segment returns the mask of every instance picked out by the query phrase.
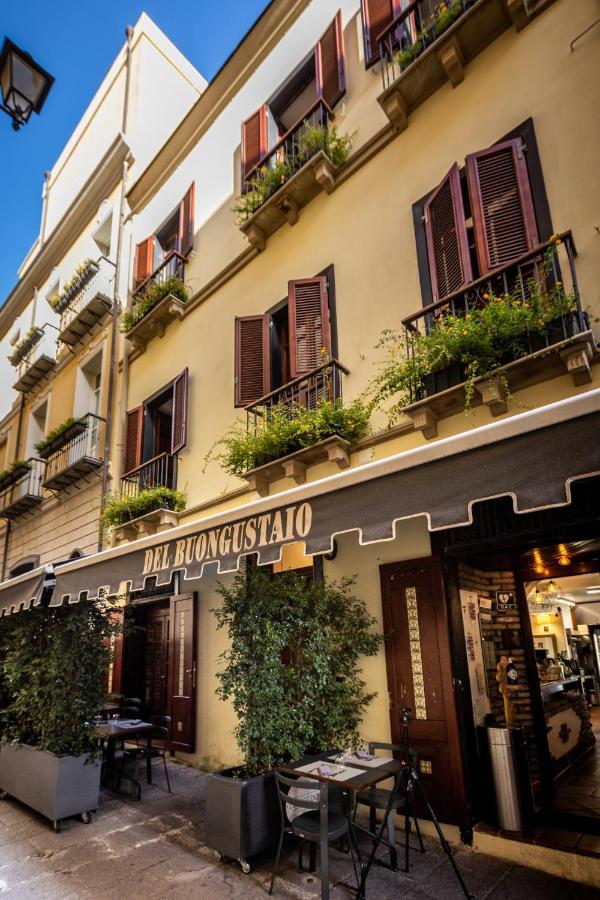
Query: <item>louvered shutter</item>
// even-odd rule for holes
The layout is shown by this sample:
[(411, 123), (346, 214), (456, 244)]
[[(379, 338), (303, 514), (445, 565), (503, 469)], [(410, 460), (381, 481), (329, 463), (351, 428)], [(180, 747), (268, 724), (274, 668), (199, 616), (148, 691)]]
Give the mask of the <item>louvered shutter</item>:
[(179, 222), (178, 247), (179, 252), (186, 258), (191, 251), (194, 243), (194, 218), (195, 196), (195, 182), (193, 182), (180, 203)]
[(366, 65), (370, 65), (379, 58), (379, 49), (377, 41), (378, 36), (392, 21), (401, 9), (400, 0), (362, 0), (363, 31)]
[(468, 245), (465, 217), (458, 166), (455, 164), (424, 204), (425, 227), (429, 268), (434, 301), (453, 293), (472, 280), (472, 271)]
[(140, 406), (127, 413), (126, 437), (125, 456), (125, 473), (130, 472), (141, 464), (142, 448), (144, 407)]
[(136, 288), (151, 275), (153, 270), (154, 248), (154, 236), (152, 235), (137, 245), (135, 254), (134, 279)]
[(343, 31), (342, 26), (341, 11), (338, 11), (333, 21), (316, 45), (315, 52), (315, 61), (317, 96), (324, 99), (330, 108), (334, 107), (345, 93), (346, 88)]
[(522, 138), (502, 142), (485, 150), (472, 154), (465, 159), (480, 274), (484, 275), (493, 269), (504, 266), (538, 245), (538, 233)]
[(188, 367), (183, 372), (174, 379), (173, 386), (173, 407), (171, 441), (171, 453), (175, 453), (185, 446), (187, 437), (187, 415), (188, 393)]
[(303, 375), (319, 367), (323, 361), (323, 348), (329, 356), (331, 352), (331, 343), (327, 281), (326, 277), (320, 276), (314, 278), (294, 280), (288, 283), (288, 304), (291, 377), (295, 378)]
[(249, 173), (266, 154), (268, 149), (267, 126), (267, 108), (264, 104), (248, 119), (242, 124), (242, 177), (244, 181)]
[(270, 357), (269, 334), (269, 318), (264, 315), (236, 317), (235, 322), (235, 406), (246, 406), (270, 392)]

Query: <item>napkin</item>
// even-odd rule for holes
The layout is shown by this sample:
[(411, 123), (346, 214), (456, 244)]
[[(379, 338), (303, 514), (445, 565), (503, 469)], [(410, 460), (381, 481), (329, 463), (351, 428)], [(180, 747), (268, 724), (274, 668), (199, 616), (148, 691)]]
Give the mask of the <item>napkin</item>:
[(331, 771), (328, 765), (321, 765), (318, 769), (320, 775), (324, 777), (328, 777), (331, 776)]
[(367, 753), (366, 751), (362, 750), (357, 750), (355, 753), (355, 757), (359, 759), (362, 759), (368, 761), (372, 760), (374, 757)]

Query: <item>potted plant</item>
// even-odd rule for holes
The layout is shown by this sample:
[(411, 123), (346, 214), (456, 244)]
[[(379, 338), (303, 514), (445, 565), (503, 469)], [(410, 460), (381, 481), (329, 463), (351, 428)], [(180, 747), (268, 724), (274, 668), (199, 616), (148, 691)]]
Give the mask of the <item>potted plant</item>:
[(40, 327), (32, 326), (21, 340), (17, 342), (12, 351), (7, 358), (13, 367), (17, 367), (26, 357), (39, 342), (43, 336), (44, 332)]
[(132, 310), (123, 311), (120, 316), (120, 329), (122, 333), (127, 334), (155, 307), (164, 299), (170, 295), (184, 303), (188, 301), (188, 290), (180, 277), (174, 275), (161, 282), (153, 282), (147, 288), (144, 294), (136, 299)]
[(185, 509), (185, 496), (183, 492), (164, 487), (151, 487), (140, 491), (135, 495), (127, 497), (122, 497), (117, 494), (107, 503), (103, 515), (103, 525), (108, 526), (117, 526), (122, 525), (150, 512), (161, 509), (180, 511)]
[(110, 654), (110, 639), (118, 627), (98, 603), (85, 601), (70, 607), (49, 608), (42, 606), (5, 618), (0, 633), (0, 690), (6, 702), (0, 713), (0, 791), (21, 801), (51, 820), (58, 831), (64, 818), (80, 814), (84, 822), (89, 821), (90, 812), (98, 807), (101, 765), (98, 759), (98, 742), (93, 721), (104, 699)]
[(64, 286), (60, 294), (48, 298), (48, 302), (55, 312), (62, 314), (68, 307), (73, 299), (77, 294), (88, 282), (99, 269), (99, 263), (92, 259), (88, 258), (81, 263), (76, 269), (72, 277)]
[(31, 467), (31, 463), (26, 460), (15, 460), (4, 470), (0, 474), (0, 491), (8, 487), (17, 481), (29, 471)]
[(360, 657), (376, 655), (382, 638), (372, 630), (375, 623), (362, 602), (352, 594), (352, 580), (314, 582), (291, 571), (273, 576), (248, 565), (246, 572), (236, 575), (230, 588), (222, 584), (218, 588), (224, 604), (214, 611), (219, 628), (227, 629), (231, 647), (221, 656), (225, 665), (218, 675), (220, 684), (217, 693), (224, 700), (231, 700), (238, 718), (235, 734), (244, 762), (240, 765), (209, 774), (206, 798), (207, 844), (224, 856), (240, 860), (244, 871), (249, 871), (248, 858), (273, 846), (279, 837), (280, 824), (273, 768), (282, 762), (357, 742), (362, 713), (375, 695), (367, 693), (360, 669)]
[(38, 454), (42, 459), (46, 459), (55, 452), (59, 450), (64, 446), (72, 439), (86, 430), (87, 425), (85, 417), (74, 418), (70, 417), (47, 434), (43, 439), (35, 444), (35, 448)]

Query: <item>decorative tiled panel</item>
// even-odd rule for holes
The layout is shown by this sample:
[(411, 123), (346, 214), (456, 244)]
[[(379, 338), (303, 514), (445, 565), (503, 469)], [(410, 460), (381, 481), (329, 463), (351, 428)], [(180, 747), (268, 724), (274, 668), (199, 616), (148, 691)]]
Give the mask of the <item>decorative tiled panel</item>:
[(427, 719), (423, 669), (421, 653), (421, 647), (416, 587), (406, 587), (406, 597), (410, 653), (413, 682), (414, 704), (414, 714), (416, 719)]

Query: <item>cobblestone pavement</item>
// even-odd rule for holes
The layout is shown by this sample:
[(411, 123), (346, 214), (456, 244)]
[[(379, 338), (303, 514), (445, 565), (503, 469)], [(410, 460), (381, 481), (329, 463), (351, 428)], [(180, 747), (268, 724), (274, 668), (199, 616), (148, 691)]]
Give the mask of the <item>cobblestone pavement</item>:
[[(236, 863), (219, 863), (212, 852), (204, 846), (203, 798), (205, 777), (199, 771), (171, 762), (170, 769), (173, 793), (168, 795), (158, 766), (152, 787), (144, 784), (141, 802), (132, 801), (126, 796), (103, 793), (98, 812), (87, 826), (74, 819), (66, 821), (60, 834), (54, 833), (49, 823), (12, 799), (0, 801), (0, 893), (9, 897), (70, 900), (74, 898), (148, 898), (211, 898), (267, 898), (271, 859), (257, 859), (252, 874), (244, 875)], [(461, 848), (455, 854), (469, 887), (478, 900), (547, 900), (551, 898), (589, 900), (599, 894), (589, 888)], [(440, 845), (427, 839), (427, 854), (414, 854), (414, 866), (409, 875), (375, 866), (368, 881), (367, 897), (382, 900), (400, 897), (445, 900), (462, 897)], [(282, 876), (276, 884), (275, 896), (310, 900), (319, 896), (319, 876), (297, 872), (297, 852), (291, 846), (286, 853)], [(352, 868), (348, 855), (331, 850), (332, 900), (352, 897)]]

